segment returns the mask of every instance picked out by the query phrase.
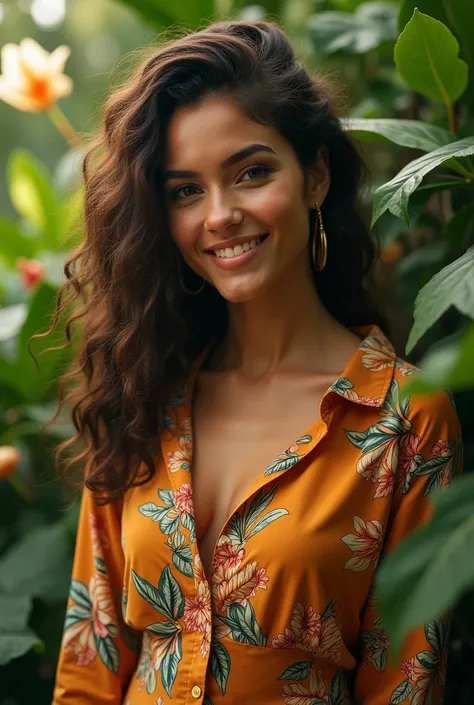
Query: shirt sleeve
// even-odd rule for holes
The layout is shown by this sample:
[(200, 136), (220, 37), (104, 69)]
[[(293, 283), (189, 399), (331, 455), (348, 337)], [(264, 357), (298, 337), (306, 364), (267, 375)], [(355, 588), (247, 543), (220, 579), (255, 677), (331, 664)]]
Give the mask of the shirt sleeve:
[[(363, 612), (354, 688), (355, 705), (441, 705), (444, 691), (448, 640), (451, 609), (433, 622), (414, 628), (404, 641), (399, 663), (391, 665), (388, 658), (389, 638), (379, 617), (373, 586)], [(428, 521), (432, 512), (430, 494), (439, 487), (448, 485), (454, 477), (461, 473), (462, 449), (460, 426), (452, 401), (445, 391), (418, 401), (418, 408), (414, 411), (410, 431), (403, 439), (399, 450), (398, 469), (391, 514), (383, 547), (384, 556), (388, 555), (394, 548), (418, 527)]]
[(101, 506), (96, 504), (90, 491), (85, 488), (83, 492), (77, 534), (70, 593), (68, 600), (52, 705), (121, 705), (123, 694), (138, 660), (139, 635), (124, 624), (122, 613), (126, 595), (122, 592), (124, 568), (120, 523), (121, 503), (116, 502)]

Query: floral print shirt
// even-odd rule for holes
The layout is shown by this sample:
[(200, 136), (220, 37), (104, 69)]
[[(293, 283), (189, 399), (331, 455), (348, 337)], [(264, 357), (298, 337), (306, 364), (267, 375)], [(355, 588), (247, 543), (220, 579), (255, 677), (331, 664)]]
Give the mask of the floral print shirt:
[(397, 357), (392, 346), (378, 327), (353, 328), (362, 342), (343, 373), (323, 395), (319, 417), (262, 472), (222, 529), (214, 550), (211, 575), (205, 576), (196, 541), (192, 489), (192, 393), (203, 354), (192, 370), (181, 395), (170, 403), (162, 439), (163, 457), (156, 456), (156, 473), (148, 483), (129, 490), (122, 501), (98, 507), (86, 489), (83, 495), (70, 595), (52, 705), (194, 705), (436, 705), (441, 703), (445, 675), (448, 615), (413, 630), (405, 641), (401, 660), (393, 665), (388, 656), (389, 639), (379, 616), (372, 586), (379, 560), (431, 515), (430, 495), (436, 488), (447, 485), (460, 470), (462, 455), (459, 423), (449, 395), (444, 391), (429, 397), (402, 398), (400, 391), (415, 368)]

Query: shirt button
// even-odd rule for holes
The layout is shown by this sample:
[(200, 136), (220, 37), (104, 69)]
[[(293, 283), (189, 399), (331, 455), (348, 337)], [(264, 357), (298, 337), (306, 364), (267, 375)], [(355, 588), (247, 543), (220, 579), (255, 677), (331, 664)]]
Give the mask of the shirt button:
[(198, 686), (194, 686), (192, 689), (191, 693), (193, 697), (193, 698), (198, 699), (201, 695), (202, 691), (200, 687)]

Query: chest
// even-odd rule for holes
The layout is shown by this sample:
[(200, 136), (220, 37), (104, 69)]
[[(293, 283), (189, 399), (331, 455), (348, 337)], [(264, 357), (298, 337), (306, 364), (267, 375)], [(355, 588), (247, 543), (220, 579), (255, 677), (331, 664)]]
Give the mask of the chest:
[(213, 551), (221, 528), (264, 471), (281, 453), (294, 444), (297, 439), (310, 431), (319, 418), (319, 405), (329, 383), (329, 378), (296, 378), (266, 385), (238, 385), (224, 379), (219, 385), (204, 376), (197, 387), (193, 409), (193, 431), (194, 441), (192, 471), (193, 496), (197, 538), (204, 567), (209, 571)]

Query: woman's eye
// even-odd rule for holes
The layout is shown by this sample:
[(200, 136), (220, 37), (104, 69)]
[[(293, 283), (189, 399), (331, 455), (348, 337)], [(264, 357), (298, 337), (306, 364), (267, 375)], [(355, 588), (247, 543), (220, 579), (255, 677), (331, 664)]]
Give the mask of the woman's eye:
[[(250, 180), (255, 180), (255, 178), (261, 178), (265, 176), (273, 170), (265, 165), (252, 165), (247, 168), (244, 173), (245, 175), (249, 175), (253, 172), (257, 172), (257, 175), (256, 177), (250, 177), (249, 181)], [(259, 171), (261, 175), (258, 175)]]
[[(196, 187), (190, 184), (185, 184), (185, 185), (178, 187), (175, 189), (171, 191), (171, 197), (173, 200), (181, 198), (180, 194), (186, 190), (187, 189), (191, 189), (196, 188)], [(185, 197), (195, 195), (192, 193), (186, 193), (188, 194), (184, 194), (184, 199)]]

